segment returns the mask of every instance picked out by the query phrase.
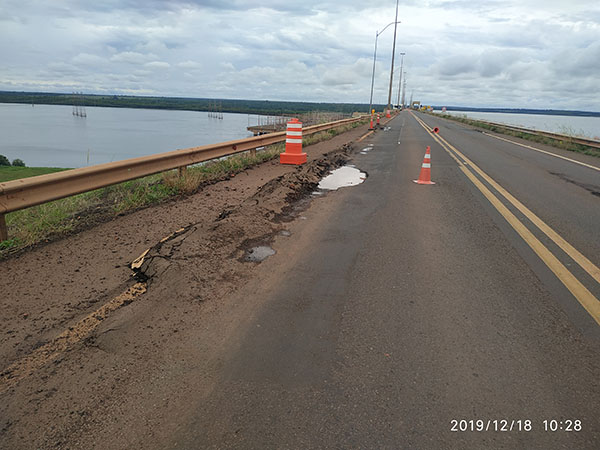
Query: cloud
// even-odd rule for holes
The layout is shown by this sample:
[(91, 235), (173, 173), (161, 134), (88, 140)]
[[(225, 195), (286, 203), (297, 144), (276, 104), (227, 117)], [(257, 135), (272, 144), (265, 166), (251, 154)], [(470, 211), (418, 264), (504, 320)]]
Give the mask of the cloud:
[(600, 42), (596, 42), (583, 48), (575, 49), (569, 51), (565, 50), (560, 53), (553, 58), (551, 66), (557, 77), (567, 75), (574, 78), (587, 77), (595, 77), (597, 80), (600, 73)]
[(356, 85), (362, 82), (367, 77), (371, 75), (371, 66), (372, 62), (364, 58), (362, 58), (350, 65), (344, 65), (325, 69), (325, 70), (321, 78), (322, 83), (326, 86), (333, 86), (344, 87)]
[(77, 75), (81, 73), (79, 69), (73, 65), (62, 62), (52, 62), (47, 65), (47, 70), (51, 73), (58, 75), (62, 75), (66, 76), (71, 75)]
[(129, 51), (125, 51), (127, 52), (122, 52), (112, 55), (110, 59), (113, 62), (118, 62), (137, 65), (146, 63), (148, 61), (156, 58), (156, 55), (150, 54), (145, 54)]
[(86, 53), (80, 53), (72, 58), (72, 64), (79, 66), (87, 66), (96, 67), (106, 63), (106, 59), (97, 55), (90, 54)]
[(220, 68), (226, 71), (234, 71), (236, 70), (235, 67), (232, 63), (227, 62), (223, 62), (220, 64)]
[(475, 72), (477, 65), (477, 59), (469, 55), (455, 55), (451, 57), (447, 57), (438, 63), (438, 73), (443, 76), (452, 77), (459, 75), (462, 75)]
[(184, 61), (177, 64), (177, 67), (185, 69), (198, 69), (202, 68), (202, 64), (198, 62), (189, 60), (185, 61)]
[[(286, 0), (268, 0), (258, 3), (247, 0), (218, 1), (214, 0), (107, 0), (100, 2), (63, 1), (57, 2), (3, 0), (0, 6), (0, 54), (4, 55), (0, 71), (0, 89), (23, 90), (72, 90), (103, 93), (149, 92), (160, 95), (320, 101), (346, 101), (369, 102), (375, 33), (394, 19), (394, 1), (375, 5), (359, 0), (290, 2)], [(594, 0), (492, 0), (478, 3), (468, 0), (401, 1), (396, 53), (405, 52), (404, 69), (407, 73), (407, 99), (414, 90), (415, 99), (428, 103), (464, 104), (478, 106), (522, 106), (543, 107), (548, 104), (600, 110), (600, 99), (591, 94), (600, 80), (600, 5)], [(387, 102), (393, 26), (379, 36), (374, 89), (374, 102)], [(394, 99), (398, 87), (394, 82)]]
[(166, 62), (162, 61), (153, 61), (148, 63), (144, 64), (144, 67), (152, 69), (166, 69), (170, 68), (170, 64)]

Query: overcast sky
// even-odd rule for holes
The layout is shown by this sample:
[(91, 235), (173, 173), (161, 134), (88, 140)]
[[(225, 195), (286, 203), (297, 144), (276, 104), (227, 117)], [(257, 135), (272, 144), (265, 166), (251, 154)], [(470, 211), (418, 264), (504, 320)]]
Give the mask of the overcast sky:
[[(375, 32), (394, 20), (395, 0), (346, 0), (340, 1), (264, 0), (260, 1), (192, 0), (187, 1), (129, 0), (65, 1), (57, 0), (0, 0), (0, 90), (95, 93), (330, 102), (369, 102)], [(400, 0), (396, 61), (399, 66), (399, 52), (405, 52), (404, 69), (407, 73), (407, 95), (426, 104), (600, 110), (600, 0)], [(379, 37), (375, 84), (375, 102), (386, 104), (393, 38), (393, 25)], [(394, 99), (397, 95), (399, 69), (394, 81)]]

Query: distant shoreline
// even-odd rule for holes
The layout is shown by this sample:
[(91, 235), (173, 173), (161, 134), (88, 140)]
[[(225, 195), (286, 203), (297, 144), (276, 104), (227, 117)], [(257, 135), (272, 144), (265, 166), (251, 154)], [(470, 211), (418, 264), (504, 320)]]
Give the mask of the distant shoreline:
[[(573, 110), (556, 110), (550, 109), (544, 110), (536, 109), (514, 108), (480, 108), (470, 107), (450, 106), (446, 106), (447, 111), (478, 112), (502, 113), (511, 114), (525, 114), (546, 115), (569, 116), (592, 117), (600, 117), (600, 112), (583, 111)], [(434, 106), (434, 110), (441, 110), (442, 106)]]
[[(0, 91), (0, 103), (35, 104), (64, 105), (78, 105), (90, 107), (108, 107), (169, 110), (206, 111), (216, 110), (220, 112), (233, 113), (267, 115), (285, 115), (305, 113), (315, 111), (338, 112), (346, 114), (351, 114), (355, 112), (366, 112), (369, 104), (357, 103), (330, 103), (277, 101), (261, 100), (194, 98), (87, 94), (77, 96), (73, 94), (33, 92)], [(456, 106), (445, 106), (450, 111), (484, 112), (572, 116), (600, 117), (600, 112), (567, 110), (516, 108), (499, 108)], [(377, 104), (372, 107), (378, 111), (382, 111), (385, 105)], [(435, 110), (440, 110), (443, 106), (434, 106)]]
[[(168, 97), (154, 97), (115, 95), (48, 93), (0, 91), (0, 103), (26, 104), (71, 105), (90, 107), (106, 107), (165, 110), (212, 111), (227, 113), (253, 114), (260, 115), (288, 115), (315, 112), (335, 112), (349, 115), (355, 112), (367, 112), (368, 104), (348, 103), (326, 103), (228, 99), (190, 98)], [(383, 110), (384, 105), (372, 105), (379, 111)]]

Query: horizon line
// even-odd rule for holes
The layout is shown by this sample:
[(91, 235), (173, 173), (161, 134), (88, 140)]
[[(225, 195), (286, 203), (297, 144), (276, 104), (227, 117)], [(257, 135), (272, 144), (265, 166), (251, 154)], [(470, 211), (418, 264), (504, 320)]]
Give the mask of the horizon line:
[[(154, 98), (175, 99), (198, 100), (216, 100), (239, 101), (262, 102), (296, 103), (313, 104), (323, 104), (354, 105), (369, 106), (369, 103), (357, 102), (315, 101), (289, 100), (265, 99), (226, 98), (214, 97), (190, 97), (167, 95), (152, 95), (148, 94), (144, 95), (109, 93), (100, 94), (96, 93), (80, 93), (33, 91), (0, 90), (0, 93), (11, 94), (27, 94), (56, 95), (73, 95), (75, 94), (87, 96), (111, 96), (137, 98)], [(453, 110), (478, 110), (513, 111), (561, 112), (582, 113), (596, 115), (600, 115), (600, 111), (569, 109), (541, 108), (514, 107), (502, 106), (473, 106), (441, 104), (437, 105), (431, 104), (433, 108), (440, 109), (443, 107)], [(385, 103), (376, 103), (375, 105), (385, 105)], [(423, 107), (426, 104), (421, 101)]]

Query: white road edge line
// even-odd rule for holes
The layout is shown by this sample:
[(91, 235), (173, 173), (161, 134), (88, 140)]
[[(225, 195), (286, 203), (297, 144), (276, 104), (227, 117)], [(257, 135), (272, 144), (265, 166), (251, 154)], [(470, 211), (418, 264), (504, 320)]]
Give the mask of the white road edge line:
[[(455, 147), (440, 136), (432, 133), (428, 125), (419, 118), (413, 115), (415, 118), (440, 145), (445, 148), (441, 140), (443, 140), (449, 149), (456, 153), (456, 157), (447, 149), (450, 155), (457, 161), (459, 155), (465, 162), (458, 164), (468, 165), (474, 169), (482, 178), (510, 203), (515, 207), (544, 234), (549, 238), (585, 271), (598, 283), (600, 283), (600, 269), (585, 256), (564, 239), (517, 199), (459, 151)], [(598, 322), (600, 323), (600, 313)]]
[[(497, 211), (521, 237), (525, 242), (538, 256), (542, 261), (555, 275), (596, 322), (600, 326), (600, 302), (566, 267), (508, 208), (486, 185), (475, 176), (474, 172), (476, 172), (511, 203), (516, 206), (513, 200), (522, 205), (515, 197), (508, 198), (504, 193), (504, 189), (480, 169), (450, 143), (440, 136), (433, 133), (425, 122), (413, 115), (413, 116), (438, 144), (457, 161), (458, 156), (465, 160), (464, 164), (459, 163), (459, 167), (467, 177), (488, 200)], [(561, 247), (567, 254), (571, 258), (580, 264), (582, 268), (592, 275), (584, 265), (568, 251)], [(597, 267), (588, 261), (596, 272), (600, 272)], [(544, 224), (550, 230), (559, 237), (556, 233)], [(541, 227), (540, 229), (550, 237)], [(471, 169), (467, 168), (467, 163)]]
[(514, 141), (485, 132), (481, 132), (485, 135), (504, 141), (523, 147), (556, 157), (570, 162), (584, 166), (590, 168), (594, 170), (600, 171), (600, 167), (598, 167), (588, 164), (572, 159), (550, 152), (546, 151), (524, 144), (519, 143)]

